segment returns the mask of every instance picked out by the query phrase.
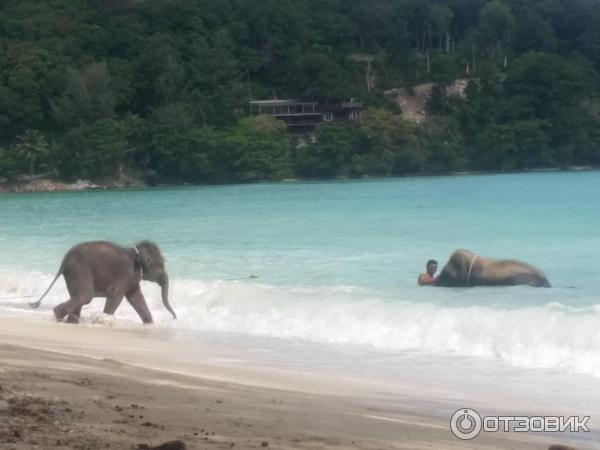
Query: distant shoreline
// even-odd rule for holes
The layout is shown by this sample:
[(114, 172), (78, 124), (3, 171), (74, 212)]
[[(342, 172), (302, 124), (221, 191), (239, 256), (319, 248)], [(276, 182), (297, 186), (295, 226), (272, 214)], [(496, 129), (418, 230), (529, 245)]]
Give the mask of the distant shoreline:
[(43, 192), (60, 192), (79, 191), (104, 190), (134, 188), (144, 188), (149, 186), (146, 183), (140, 180), (133, 179), (115, 180), (100, 182), (93, 182), (89, 180), (83, 180), (79, 179), (74, 182), (67, 182), (51, 177), (47, 178), (40, 178), (32, 180), (8, 182), (0, 182), (0, 194), (36, 193)]
[[(186, 182), (151, 185), (139, 179), (133, 179), (102, 181), (95, 182), (88, 180), (78, 180), (74, 182), (65, 182), (50, 176), (49, 178), (41, 178), (29, 181), (21, 181), (9, 182), (0, 180), (0, 194), (38, 193), (43, 192), (64, 192), (123, 189), (135, 189), (157, 187), (211, 186), (216, 186), (246, 184), (257, 184), (255, 183), (229, 183), (193, 184)], [(457, 176), (499, 175), (527, 173), (587, 172), (600, 170), (600, 166), (571, 166), (566, 168), (546, 168), (505, 171), (464, 171), (441, 173), (418, 173), (399, 176), (388, 176), (352, 178), (290, 178), (268, 181), (270, 183), (294, 183), (328, 181), (352, 181), (403, 178), (411, 178)]]

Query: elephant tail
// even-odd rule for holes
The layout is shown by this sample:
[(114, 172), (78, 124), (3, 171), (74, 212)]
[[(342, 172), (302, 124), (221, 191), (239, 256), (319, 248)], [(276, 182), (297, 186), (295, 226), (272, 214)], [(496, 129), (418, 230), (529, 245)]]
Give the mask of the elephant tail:
[(42, 301), (51, 289), (59, 277), (62, 275), (63, 271), (63, 266), (61, 263), (61, 266), (58, 272), (48, 288), (47, 289), (37, 301), (29, 303), (30, 307), (34, 308), (35, 309), (39, 307), (41, 305)]

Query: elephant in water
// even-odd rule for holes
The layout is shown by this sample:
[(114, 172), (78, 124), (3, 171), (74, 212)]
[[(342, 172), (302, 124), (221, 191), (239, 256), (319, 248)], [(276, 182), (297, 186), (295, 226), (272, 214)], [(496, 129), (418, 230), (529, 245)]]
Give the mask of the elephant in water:
[(434, 283), (435, 286), (448, 287), (489, 286), (529, 285), (536, 287), (551, 287), (548, 281), (542, 272), (529, 264), (513, 260), (496, 260), (481, 257), (467, 250), (457, 250), (451, 256)]
[(82, 306), (90, 303), (94, 297), (106, 297), (104, 313), (113, 315), (125, 296), (144, 323), (152, 323), (153, 319), (140, 288), (140, 280), (154, 281), (162, 287), (162, 300), (166, 309), (176, 318), (176, 314), (170, 306), (168, 297), (169, 279), (164, 266), (164, 259), (157, 245), (149, 241), (138, 242), (134, 248), (125, 248), (107, 241), (94, 241), (77, 244), (68, 251), (64, 257), (59, 270), (49, 287), (37, 302), (30, 303), (30, 307), (37, 308), (60, 276), (63, 275), (71, 298), (53, 309), (56, 320), (61, 321), (66, 315), (68, 323), (78, 323)]

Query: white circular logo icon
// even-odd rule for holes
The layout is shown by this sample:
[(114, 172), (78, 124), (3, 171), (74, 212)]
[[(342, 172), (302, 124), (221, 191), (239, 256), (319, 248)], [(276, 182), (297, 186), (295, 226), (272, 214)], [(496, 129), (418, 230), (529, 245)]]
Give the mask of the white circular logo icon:
[(464, 408), (456, 411), (452, 416), (450, 420), (450, 425), (452, 433), (458, 438), (462, 440), (469, 440), (478, 436), (482, 427), (482, 419), (478, 412), (469, 408)]

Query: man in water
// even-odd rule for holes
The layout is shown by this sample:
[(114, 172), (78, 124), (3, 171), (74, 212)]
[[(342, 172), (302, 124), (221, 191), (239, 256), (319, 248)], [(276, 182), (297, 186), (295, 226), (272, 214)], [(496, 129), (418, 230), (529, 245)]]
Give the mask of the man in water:
[(418, 280), (418, 284), (422, 286), (425, 285), (433, 285), (435, 281), (434, 275), (437, 270), (437, 260), (428, 260), (426, 266), (426, 272), (419, 275)]

